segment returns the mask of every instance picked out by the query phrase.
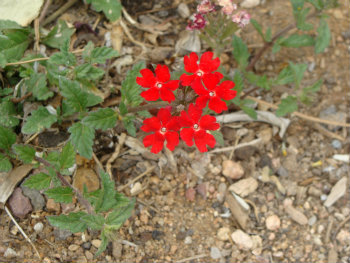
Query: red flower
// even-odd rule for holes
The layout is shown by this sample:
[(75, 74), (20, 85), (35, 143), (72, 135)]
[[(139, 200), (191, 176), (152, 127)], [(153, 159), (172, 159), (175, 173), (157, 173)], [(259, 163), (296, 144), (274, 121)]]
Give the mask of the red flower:
[(199, 82), (195, 82), (192, 86), (193, 90), (200, 96), (196, 100), (196, 105), (200, 108), (205, 108), (209, 100), (208, 107), (217, 113), (221, 113), (224, 110), (228, 110), (226, 103), (222, 100), (231, 100), (236, 96), (237, 92), (236, 90), (232, 90), (236, 84), (233, 82), (228, 80), (223, 82), (218, 86), (219, 80), (214, 75), (210, 75), (206, 77), (208, 78), (203, 79), (204, 86)]
[(208, 144), (212, 149), (216, 143), (214, 136), (208, 133), (207, 130), (215, 130), (219, 129), (220, 125), (216, 122), (216, 118), (214, 116), (206, 115), (202, 116), (202, 109), (198, 108), (195, 104), (190, 104), (187, 114), (186, 110), (181, 112), (180, 122), (182, 127), (189, 127), (187, 128), (183, 128), (180, 133), (181, 139), (185, 141), (188, 146), (193, 146), (193, 139), (197, 147), (200, 152), (206, 152)]
[(165, 109), (163, 108), (158, 111), (157, 117), (146, 118), (143, 122), (144, 125), (140, 128), (146, 132), (155, 132), (151, 134), (144, 137), (143, 142), (144, 146), (147, 147), (152, 145), (151, 152), (155, 154), (159, 152), (163, 149), (164, 141), (167, 140), (167, 148), (172, 151), (178, 145), (179, 141), (179, 136), (177, 131), (180, 129), (179, 121), (179, 117), (172, 117), (169, 109)]
[(165, 64), (164, 66), (158, 64), (155, 70), (155, 77), (151, 70), (146, 68), (140, 71), (142, 77), (136, 77), (136, 83), (145, 88), (149, 88), (148, 90), (144, 91), (140, 94), (145, 100), (150, 101), (155, 101), (159, 99), (159, 97), (164, 101), (170, 102), (176, 99), (172, 91), (176, 90), (179, 85), (179, 80), (170, 80), (170, 73), (168, 68)]
[(192, 73), (192, 75), (182, 74), (180, 78), (181, 84), (184, 86), (189, 86), (196, 82), (202, 82), (199, 80), (205, 79), (209, 76), (212, 75), (216, 76), (219, 80), (224, 76), (219, 72), (215, 72), (218, 68), (220, 66), (220, 62), (219, 58), (212, 59), (213, 53), (208, 51), (202, 54), (200, 61), (198, 66), (197, 60), (198, 62), (198, 57), (196, 53), (192, 52), (189, 56), (184, 56), (184, 67), (187, 72)]

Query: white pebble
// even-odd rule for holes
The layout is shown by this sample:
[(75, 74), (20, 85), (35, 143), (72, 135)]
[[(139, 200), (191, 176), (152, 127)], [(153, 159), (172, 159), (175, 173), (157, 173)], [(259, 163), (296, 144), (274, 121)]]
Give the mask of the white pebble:
[(39, 233), (42, 232), (44, 226), (43, 223), (39, 222), (35, 224), (34, 227), (35, 232)]

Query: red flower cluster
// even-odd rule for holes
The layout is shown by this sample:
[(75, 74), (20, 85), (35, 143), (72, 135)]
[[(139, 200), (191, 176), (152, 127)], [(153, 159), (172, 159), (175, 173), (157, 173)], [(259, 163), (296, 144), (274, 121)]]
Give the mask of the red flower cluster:
[(237, 92), (233, 90), (235, 83), (227, 80), (220, 83), (223, 76), (221, 73), (216, 71), (220, 65), (220, 58), (213, 59), (213, 52), (205, 52), (200, 59), (198, 64), (198, 55), (192, 52), (189, 56), (184, 56), (184, 68), (189, 74), (185, 73), (181, 75), (180, 80), (170, 80), (170, 73), (167, 66), (157, 65), (154, 73), (149, 69), (142, 69), (140, 72), (143, 77), (137, 77), (136, 82), (147, 90), (142, 92), (141, 95), (146, 101), (155, 101), (160, 98), (164, 101), (170, 103), (175, 100), (175, 96), (172, 92), (178, 89), (180, 82), (182, 86), (190, 86), (198, 96), (195, 101), (195, 104), (191, 103), (188, 108), (188, 112), (184, 110), (180, 112), (180, 116), (171, 116), (171, 107), (167, 107), (159, 110), (157, 116), (145, 119), (141, 128), (144, 132), (152, 132), (154, 133), (146, 136), (143, 141), (145, 147), (151, 146), (151, 152), (158, 153), (163, 149), (164, 141), (167, 141), (167, 148), (173, 151), (179, 142), (179, 133), (182, 140), (189, 146), (196, 145), (200, 152), (207, 152), (207, 145), (213, 148), (216, 142), (214, 136), (207, 132), (216, 130), (220, 128), (214, 116), (206, 115), (202, 116), (203, 110), (207, 105), (209, 109), (217, 113), (227, 110), (227, 106), (225, 100), (231, 100), (235, 97)]

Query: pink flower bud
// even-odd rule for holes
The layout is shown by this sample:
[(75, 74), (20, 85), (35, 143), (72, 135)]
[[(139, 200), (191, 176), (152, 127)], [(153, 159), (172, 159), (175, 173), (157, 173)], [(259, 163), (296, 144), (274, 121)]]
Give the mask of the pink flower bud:
[(240, 11), (232, 16), (232, 20), (235, 24), (236, 23), (242, 28), (248, 24), (249, 24), (251, 16), (245, 11)]
[(197, 12), (202, 14), (206, 14), (211, 12), (215, 10), (215, 6), (209, 1), (211, 0), (202, 0), (202, 1), (197, 7)]

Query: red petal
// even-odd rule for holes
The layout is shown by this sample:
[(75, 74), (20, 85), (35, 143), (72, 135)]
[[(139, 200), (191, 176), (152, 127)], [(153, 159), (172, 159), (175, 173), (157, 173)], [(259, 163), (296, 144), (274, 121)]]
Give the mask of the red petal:
[(199, 124), (202, 129), (209, 130), (216, 130), (220, 128), (220, 127), (219, 123), (216, 122), (216, 118), (214, 116), (206, 115), (202, 117), (199, 123)]
[(158, 118), (156, 117), (152, 117), (144, 120), (143, 123), (144, 125), (140, 128), (145, 132), (157, 131), (161, 128), (161, 124)]
[(200, 152), (207, 152), (206, 142), (205, 138), (206, 132), (204, 130), (200, 130), (194, 134), (194, 140), (197, 147)]
[(230, 81), (224, 81), (217, 87), (216, 92), (219, 97), (225, 100), (230, 100), (234, 98), (236, 96), (237, 92), (237, 91), (230, 89), (234, 88), (235, 84), (234, 82)]
[(180, 133), (180, 136), (183, 141), (185, 141), (185, 142), (188, 146), (192, 146), (193, 145), (193, 141), (194, 131), (192, 128), (183, 128)]
[(191, 86), (194, 91), (195, 91), (197, 95), (201, 96), (205, 96), (209, 94), (209, 93), (204, 87), (202, 83), (201, 78), (196, 78), (193, 82)]
[(162, 122), (162, 126), (164, 126), (171, 120), (171, 116), (172, 117), (169, 109), (168, 109), (163, 108), (159, 110), (157, 115), (158, 119)]
[(181, 126), (180, 124), (181, 120), (180, 120), (181, 118), (177, 116), (174, 116), (167, 124), (166, 126), (167, 130), (177, 131), (180, 130)]
[(168, 67), (166, 65), (162, 65), (158, 64), (155, 70), (156, 76), (158, 81), (163, 83), (168, 81), (169, 79), (170, 81), (170, 73)]
[(155, 101), (159, 99), (159, 90), (156, 88), (151, 88), (147, 90), (140, 93), (142, 94), (140, 94), (145, 100), (150, 101)]
[(216, 112), (216, 113), (220, 113), (224, 110), (226, 110), (228, 109), (226, 103), (219, 98), (218, 97), (214, 97), (210, 99), (208, 105), (209, 109), (210, 109)]
[(152, 71), (151, 70), (146, 68), (147, 69), (145, 69), (140, 70), (142, 77), (137, 77), (136, 79), (136, 83), (143, 87), (148, 88), (152, 87), (155, 85), (156, 81), (156, 79)]
[(209, 96), (199, 96), (196, 100), (196, 106), (197, 106), (202, 109), (206, 107), (207, 105), (208, 99), (209, 101)]
[(184, 73), (184, 74), (181, 75), (180, 78), (181, 85), (186, 86), (190, 86), (194, 80), (195, 80), (196, 76), (195, 74), (192, 75), (188, 75)]
[(193, 122), (193, 123), (197, 123), (199, 120), (202, 114), (202, 109), (201, 109), (197, 106), (193, 105), (195, 104), (190, 104), (189, 107), (188, 111), (189, 115), (189, 116)]
[(220, 80), (224, 77), (222, 73), (218, 72), (214, 72), (213, 74), (215, 74)]
[(187, 112), (183, 111), (181, 112), (180, 123), (181, 127), (189, 127), (193, 125), (193, 122), (189, 116)]
[(152, 145), (153, 145), (154, 141), (155, 134), (154, 136), (154, 134), (150, 134), (150, 135), (145, 136), (143, 140), (144, 147), (148, 147)]
[(173, 91), (177, 89), (179, 85), (179, 80), (171, 80), (168, 82), (163, 84), (163, 87)]
[(207, 133), (206, 132), (205, 138), (207, 145), (211, 147), (212, 148), (214, 148), (216, 143), (215, 137), (211, 134)]
[(213, 52), (208, 51), (208, 52), (203, 53), (200, 60), (199, 67), (203, 72), (208, 73), (212, 72), (216, 70), (217, 70), (220, 65), (220, 61), (219, 58), (212, 59), (213, 55)]
[(203, 82), (205, 86), (208, 90), (215, 90), (215, 89), (217, 85), (220, 81), (220, 80), (217, 75), (213, 74), (205, 74), (203, 77)]
[(195, 73), (198, 69), (198, 63), (197, 65), (198, 58), (197, 54), (193, 52), (191, 52), (189, 56), (184, 56), (184, 67), (185, 71), (192, 73)]
[(161, 88), (160, 91), (160, 96), (163, 101), (167, 101), (169, 103), (174, 100), (175, 100), (175, 96), (174, 96), (173, 92), (165, 88)]
[(154, 139), (153, 144), (151, 150), (151, 152), (156, 154), (160, 152), (163, 148), (165, 138), (164, 137), (164, 136), (159, 133), (155, 133), (154, 135)]
[(167, 132), (165, 135), (165, 137), (167, 141), (167, 145), (166, 145), (169, 150), (173, 151), (175, 148), (179, 143), (179, 136), (177, 132)]

